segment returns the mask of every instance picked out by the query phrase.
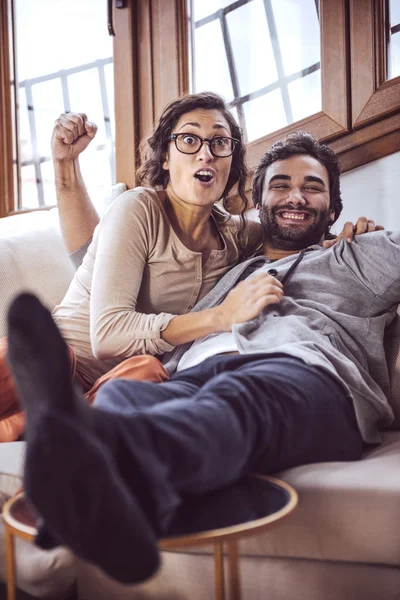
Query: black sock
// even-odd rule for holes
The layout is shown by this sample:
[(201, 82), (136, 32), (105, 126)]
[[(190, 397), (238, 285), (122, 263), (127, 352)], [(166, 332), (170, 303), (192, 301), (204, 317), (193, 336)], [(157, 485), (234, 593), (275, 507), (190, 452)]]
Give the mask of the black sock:
[(27, 495), (54, 536), (84, 559), (96, 564), (117, 580), (127, 583), (142, 581), (154, 574), (159, 565), (159, 554), (155, 535), (135, 497), (120, 477), (108, 446), (92, 434), (86, 418), (91, 410), (71, 382), (70, 366), (68, 350), (50, 314), (35, 297), (25, 293), (14, 301), (8, 314), (8, 356), (20, 399), (27, 416), (27, 451), (23, 485)]

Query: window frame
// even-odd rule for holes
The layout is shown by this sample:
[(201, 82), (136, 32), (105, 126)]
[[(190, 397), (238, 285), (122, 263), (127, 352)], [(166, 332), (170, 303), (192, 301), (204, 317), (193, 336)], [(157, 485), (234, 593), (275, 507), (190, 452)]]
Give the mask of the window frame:
[(345, 136), (335, 141), (330, 145), (340, 158), (343, 172), (347, 171), (400, 150), (400, 76), (386, 81), (387, 65), (387, 42), (384, 24), (387, 7), (387, 0), (349, 0), (349, 39), (351, 51), (351, 63), (349, 67), (351, 109), (351, 131)]
[(0, 154), (0, 218), (6, 216), (12, 212), (14, 208), (14, 187), (15, 189), (13, 158), (14, 153), (13, 148), (13, 133), (12, 129), (13, 115), (13, 110), (11, 92), (11, 58), (10, 45), (12, 41), (10, 37), (9, 27), (10, 17), (10, 5), (8, 0), (0, 0), (0, 142), (2, 150)]
[[(383, 25), (387, 0), (320, 0), (322, 111), (249, 143), (247, 147), (247, 160), (251, 174), (262, 155), (273, 143), (293, 131), (304, 129), (331, 146), (341, 159), (342, 170), (346, 171), (400, 150), (400, 77), (386, 81), (386, 43)], [(114, 79), (116, 134), (116, 180), (124, 182), (131, 188), (136, 185), (135, 172), (140, 162), (140, 141), (149, 134), (166, 104), (189, 89), (189, 27), (186, 0), (125, 0), (123, 9), (113, 8), (114, 28)], [(12, 121), (14, 110), (10, 94), (11, 89), (9, 20), (11, 0), (0, 0), (1, 31), (0, 48), (0, 133), (3, 152), (0, 162), (0, 217), (14, 213), (13, 195), (15, 191)], [(251, 176), (247, 188), (251, 189)]]
[(392, 115), (400, 110), (400, 76), (387, 81), (387, 52), (386, 37), (387, 33), (381, 25), (386, 18), (387, 4), (386, 0), (350, 0), (350, 35), (352, 48), (351, 63), (351, 72), (358, 75), (353, 77), (351, 82), (352, 94), (352, 125), (355, 130), (375, 121)]
[(264, 152), (274, 143), (292, 132), (302, 129), (309, 132), (317, 138), (327, 141), (349, 132), (350, 128), (350, 113), (347, 100), (349, 93), (348, 75), (346, 67), (349, 59), (347, 14), (346, 0), (321, 0), (320, 9), (321, 39), (321, 74), (322, 110), (317, 113), (251, 142), (247, 146), (247, 161), (250, 170), (254, 170)]
[[(262, 155), (274, 143), (294, 131), (303, 130), (311, 133), (318, 139), (328, 143), (340, 158), (343, 173), (400, 150), (400, 77), (386, 80), (387, 62), (385, 29), (383, 25), (386, 12), (386, 0), (320, 0), (321, 46), (322, 111), (252, 142), (247, 145), (247, 157), (250, 173), (246, 188), (247, 193), (251, 191), (253, 172)], [(361, 72), (364, 78), (357, 77)]]

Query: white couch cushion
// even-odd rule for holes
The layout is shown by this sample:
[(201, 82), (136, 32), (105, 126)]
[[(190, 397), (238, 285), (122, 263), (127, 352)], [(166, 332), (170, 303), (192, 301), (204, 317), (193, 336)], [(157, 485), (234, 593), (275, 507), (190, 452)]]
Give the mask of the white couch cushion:
[(22, 291), (30, 291), (34, 293), (51, 309), (61, 301), (67, 290), (73, 274), (73, 269), (64, 246), (59, 229), (57, 215), (51, 211), (47, 212), (42, 211), (0, 219), (0, 337), (6, 336), (6, 319), (8, 307), (15, 296)]
[(100, 211), (100, 216), (102, 216), (107, 209), (116, 198), (120, 195), (127, 190), (127, 188), (126, 184), (122, 183), (118, 183), (114, 185), (113, 185), (111, 189), (109, 194), (105, 197), (104, 201), (104, 205)]
[[(69, 259), (61, 236), (57, 208), (49, 211), (38, 211), (0, 219), (0, 337), (6, 336), (6, 317), (9, 305), (17, 294), (23, 291), (29, 291), (35, 293), (51, 310), (63, 299), (73, 275), (74, 269)], [(119, 183), (112, 187), (104, 203), (104, 210), (122, 193), (127, 189), (125, 184)]]
[(299, 492), (299, 505), (275, 530), (241, 543), (241, 552), (281, 557), (317, 559), (400, 566), (400, 540), (398, 524), (400, 520), (400, 432), (385, 432), (382, 445), (364, 454), (362, 460), (353, 462), (318, 463), (294, 468), (275, 475), (291, 484)]

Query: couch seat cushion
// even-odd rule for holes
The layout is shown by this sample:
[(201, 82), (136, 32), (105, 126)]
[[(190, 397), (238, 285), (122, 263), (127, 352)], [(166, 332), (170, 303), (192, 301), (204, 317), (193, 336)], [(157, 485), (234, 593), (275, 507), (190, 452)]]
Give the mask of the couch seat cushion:
[(241, 552), (279, 557), (307, 558), (371, 563), (400, 566), (400, 531), (398, 525), (400, 521), (400, 432), (387, 432), (382, 445), (366, 453), (362, 460), (355, 462), (320, 463), (294, 468), (277, 474), (278, 477), (293, 485), (299, 494), (299, 505), (291, 514), (272, 529), (257, 537), (243, 541)]
[[(400, 521), (400, 432), (385, 432), (383, 444), (365, 454), (359, 462), (344, 462), (319, 463), (297, 467), (274, 475), (291, 484), (299, 494), (299, 504), (291, 514), (256, 536), (242, 539), (239, 544), (241, 555), (328, 560), (400, 566), (400, 530), (398, 525)], [(213, 547), (195, 547), (178, 552), (212, 553)]]

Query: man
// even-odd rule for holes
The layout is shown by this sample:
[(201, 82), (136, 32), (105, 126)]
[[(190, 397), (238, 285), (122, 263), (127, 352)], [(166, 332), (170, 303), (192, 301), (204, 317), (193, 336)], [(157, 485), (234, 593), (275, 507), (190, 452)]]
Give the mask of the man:
[(263, 254), (232, 269), (196, 309), (217, 305), (240, 280), (266, 271), (282, 282), (284, 294), (279, 303), (264, 309), (257, 318), (234, 326), (231, 332), (209, 336), (186, 347), (178, 347), (166, 365), (173, 377), (165, 383), (113, 381), (101, 388), (93, 408), (89, 408), (69, 381), (68, 351), (48, 312), (32, 296), (22, 296), (13, 303), (9, 315), (9, 358), (27, 416), (27, 455), (24, 483), (27, 494), (43, 518), (37, 542), (44, 548), (61, 542), (120, 581), (141, 581), (154, 573), (158, 566), (157, 539), (163, 536), (185, 494), (201, 494), (229, 484), (249, 471), (271, 472), (310, 462), (359, 459), (364, 443), (379, 443), (378, 426), (389, 424), (393, 415), (387, 401), (389, 382), (382, 343), (385, 327), (391, 322), (400, 296), (400, 234), (382, 232), (360, 236), (351, 245), (343, 239), (330, 250), (320, 247), (325, 233), (341, 210), (338, 160), (331, 150), (308, 135), (299, 133), (272, 147), (263, 158), (254, 177), (254, 197), (266, 235)]

